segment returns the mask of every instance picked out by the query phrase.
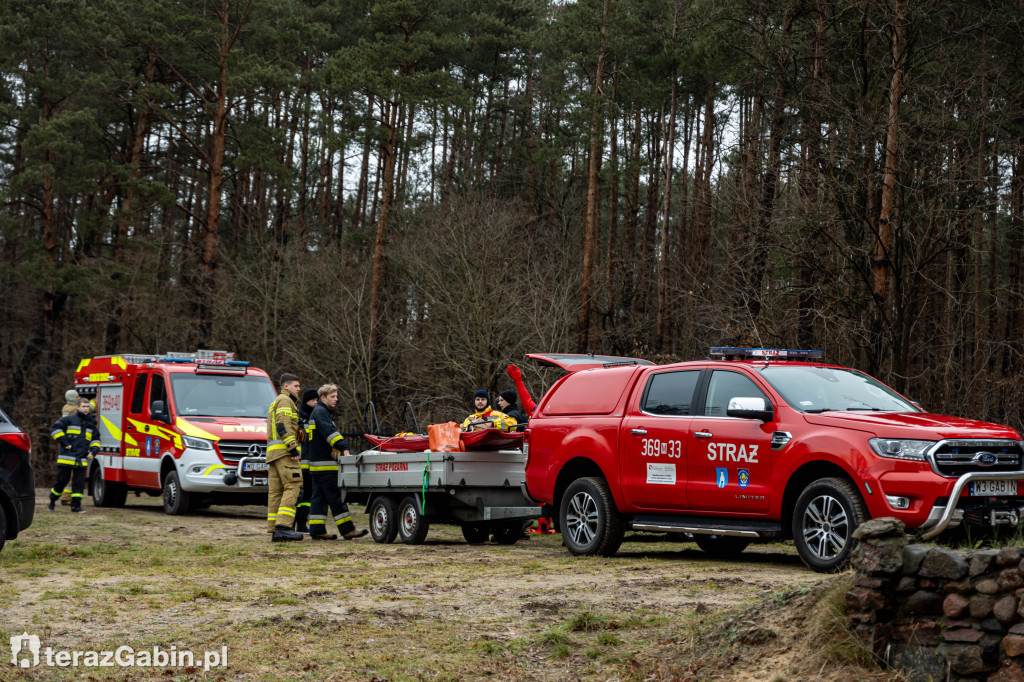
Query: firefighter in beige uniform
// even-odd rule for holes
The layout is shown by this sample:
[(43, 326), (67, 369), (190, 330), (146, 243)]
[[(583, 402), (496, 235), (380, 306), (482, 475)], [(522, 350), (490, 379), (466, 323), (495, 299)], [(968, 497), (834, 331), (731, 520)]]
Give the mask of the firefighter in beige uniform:
[(291, 530), (296, 514), (296, 505), (302, 484), (298, 435), (298, 415), (296, 403), (300, 388), (300, 382), (297, 376), (285, 373), (280, 378), (281, 392), (269, 408), (267, 426), (267, 453), (269, 491), (268, 500), (268, 532), (273, 532), (272, 541), (300, 541), (304, 536)]

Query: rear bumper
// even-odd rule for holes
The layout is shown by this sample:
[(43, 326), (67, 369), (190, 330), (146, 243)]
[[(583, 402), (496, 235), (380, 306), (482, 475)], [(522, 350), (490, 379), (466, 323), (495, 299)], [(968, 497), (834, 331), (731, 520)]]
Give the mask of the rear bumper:
[(18, 532), (22, 531), (28, 528), (32, 524), (34, 517), (36, 498), (34, 492), (30, 495), (12, 500), (18, 516)]

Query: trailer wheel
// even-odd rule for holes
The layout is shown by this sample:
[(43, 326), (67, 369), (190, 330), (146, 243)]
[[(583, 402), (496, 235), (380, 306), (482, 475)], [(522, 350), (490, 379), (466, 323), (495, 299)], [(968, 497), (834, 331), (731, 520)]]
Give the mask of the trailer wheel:
[(794, 540), (799, 556), (807, 566), (818, 572), (830, 573), (844, 569), (857, 542), (852, 536), (857, 527), (870, 518), (865, 505), (856, 488), (851, 482), (838, 478), (827, 478), (814, 481), (805, 488), (797, 500), (793, 513), (792, 528)]
[(388, 544), (394, 541), (398, 532), (397, 515), (394, 501), (386, 496), (380, 496), (375, 498), (368, 510), (370, 534), (374, 541), (381, 544)]
[(171, 515), (184, 515), (188, 513), (190, 506), (190, 494), (182, 489), (176, 471), (171, 470), (165, 477), (163, 487), (163, 504), (165, 513)]
[(490, 528), (489, 524), (482, 522), (468, 522), (461, 525), (463, 535), (468, 544), (481, 544), (487, 542), (490, 536)]
[(514, 545), (522, 536), (522, 525), (519, 521), (511, 523), (495, 524), (493, 531), (494, 541), (499, 544), (504, 545)]
[(98, 466), (93, 470), (91, 487), (94, 506), (101, 507), (124, 507), (127, 495), (127, 491), (126, 487), (123, 483), (109, 482), (104, 479), (101, 468)]
[(713, 557), (732, 557), (738, 555), (750, 544), (751, 540), (742, 537), (730, 536), (695, 534), (694, 540), (700, 549), (705, 553)]
[(419, 505), (414, 497), (410, 496), (403, 499), (400, 504), (398, 514), (398, 535), (404, 543), (412, 545), (422, 544), (429, 529), (429, 522), (421, 513)]
[(562, 498), (560, 506), (559, 523), (565, 546), (572, 555), (588, 555), (613, 556), (622, 543), (625, 530), (625, 524), (622, 516), (619, 512), (605, 480), (597, 477), (588, 477), (575, 480), (570, 484)]

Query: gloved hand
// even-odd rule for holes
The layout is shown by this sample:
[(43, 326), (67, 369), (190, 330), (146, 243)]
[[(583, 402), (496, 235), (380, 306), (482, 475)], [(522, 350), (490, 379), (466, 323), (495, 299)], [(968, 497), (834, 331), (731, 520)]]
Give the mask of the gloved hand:
[(506, 370), (507, 374), (513, 379), (521, 379), (522, 375), (520, 368), (514, 365), (509, 365)]

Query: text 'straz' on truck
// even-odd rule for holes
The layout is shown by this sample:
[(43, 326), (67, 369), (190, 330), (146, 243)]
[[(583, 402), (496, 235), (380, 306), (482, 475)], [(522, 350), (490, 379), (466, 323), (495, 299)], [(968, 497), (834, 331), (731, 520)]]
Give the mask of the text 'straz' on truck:
[(531, 354), (532, 359), (568, 370), (543, 397), (525, 431), (526, 462), (524, 492), (528, 498), (550, 505), (569, 552), (578, 555), (613, 555), (627, 530), (691, 534), (705, 552), (722, 555), (739, 553), (750, 543), (793, 539), (801, 559), (812, 569), (828, 572), (843, 568), (855, 544), (852, 532), (868, 518), (897, 517), (927, 540), (963, 523), (987, 532), (999, 527), (1019, 526), (1024, 515), (1021, 435), (1007, 426), (929, 413), (888, 386), (857, 370), (823, 363), (820, 351), (732, 348), (714, 348), (710, 360), (656, 366), (640, 359)]
[(77, 392), (95, 400), (101, 447), (87, 474), (91, 493), (96, 506), (123, 506), (128, 492), (162, 494), (166, 514), (181, 514), (213, 504), (265, 504), (268, 489), (265, 457), (267, 408), (276, 397), (273, 383), (265, 372), (235, 359), (232, 352), (200, 350), (194, 353), (175, 352), (156, 355), (126, 354), (82, 359), (75, 374)]

